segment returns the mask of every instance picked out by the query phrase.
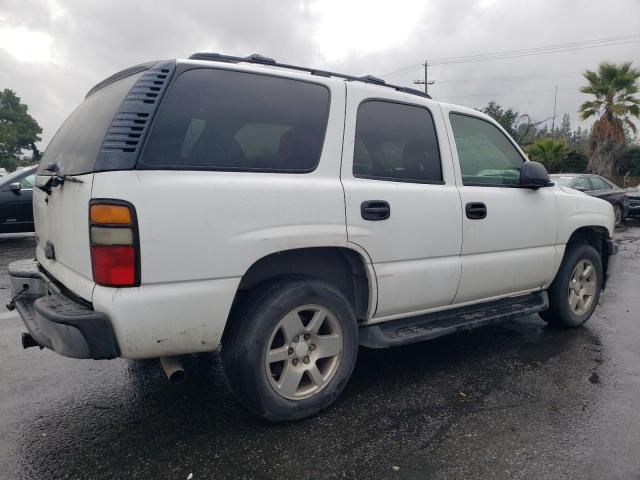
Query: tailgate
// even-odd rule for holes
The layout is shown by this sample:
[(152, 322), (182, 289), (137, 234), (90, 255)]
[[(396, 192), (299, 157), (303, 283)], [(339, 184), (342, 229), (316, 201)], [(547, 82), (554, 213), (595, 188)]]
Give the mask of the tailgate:
[[(138, 68), (134, 68), (136, 73), (113, 79), (94, 88), (64, 123), (49, 144), (38, 167), (33, 199), (35, 229), (38, 241), (36, 257), (46, 271), (73, 293), (87, 301), (91, 301), (94, 287), (89, 238), (89, 204), (91, 200), (93, 180), (98, 155), (104, 152), (119, 154), (137, 148), (146, 120), (139, 120), (135, 112), (149, 104), (148, 93), (143, 87), (134, 87), (138, 79), (146, 86), (150, 81)], [(125, 114), (119, 108), (125, 104)], [(110, 163), (106, 167), (115, 167)]]
[[(93, 177), (92, 173), (74, 177), (78, 182), (65, 181), (63, 185), (52, 189), (50, 195), (35, 187), (33, 197), (34, 219), (37, 241), (36, 258), (53, 277), (74, 293), (87, 301), (91, 301), (94, 284), (91, 265), (88, 218)], [(44, 185), (50, 177), (39, 175), (36, 180), (36, 185)]]

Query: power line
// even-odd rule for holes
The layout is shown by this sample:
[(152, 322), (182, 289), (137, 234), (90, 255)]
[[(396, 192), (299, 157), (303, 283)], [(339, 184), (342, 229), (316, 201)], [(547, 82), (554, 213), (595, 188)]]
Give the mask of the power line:
[(380, 75), (383, 77), (389, 77), (396, 76), (398, 75), (417, 68), (422, 67), (423, 63), (415, 63), (397, 70), (395, 70), (386, 74)]
[(491, 56), (472, 58), (464, 60), (441, 61), (437, 62), (433, 61), (430, 65), (444, 65), (468, 63), (484, 61), (499, 60), (532, 56), (582, 50), (596, 48), (616, 46), (630, 44), (640, 42), (640, 38), (637, 39), (597, 45), (584, 46), (541, 51), (535, 51), (519, 54), (513, 54), (498, 56)]
[(512, 50), (462, 56), (436, 58), (431, 61), (432, 64), (458, 63), (470, 61), (482, 61), (485, 59), (493, 59), (497, 57), (501, 58), (505, 56), (524, 56), (545, 53), (553, 53), (575, 49), (588, 48), (597, 48), (603, 46), (609, 46), (608, 44), (615, 42), (627, 42), (631, 43), (640, 40), (640, 34), (631, 34), (626, 35), (589, 40), (559, 44), (516, 50)]
[[(499, 96), (521, 94), (525, 94), (547, 92), (551, 92), (555, 91), (555, 87), (553, 88), (541, 89), (524, 91), (510, 92), (483, 93), (475, 94), (471, 94), (448, 96), (437, 96), (436, 99), (437, 100), (456, 98), (472, 97), (493, 96)], [(562, 88), (558, 88), (558, 91), (563, 90), (576, 90), (581, 87), (566, 87)]]
[[(527, 56), (548, 54), (587, 49), (621, 45), (633, 43), (640, 41), (640, 34), (624, 35), (590, 40), (537, 47), (525, 49), (504, 51), (463, 56), (449, 57), (444, 57), (430, 60), (430, 65), (438, 65), (464, 63), (515, 58)], [(381, 76), (390, 77), (399, 75), (422, 65), (421, 63), (414, 63), (388, 73)]]
[(516, 80), (532, 78), (537, 77), (553, 77), (560, 76), (573, 75), (577, 73), (582, 73), (582, 71), (570, 71), (568, 72), (559, 72), (544, 74), (534, 74), (513, 76), (493, 77), (474, 78), (456, 79), (452, 79), (438, 80), (438, 84), (445, 83), (465, 83), (475, 81), (485, 81), (508, 80)]

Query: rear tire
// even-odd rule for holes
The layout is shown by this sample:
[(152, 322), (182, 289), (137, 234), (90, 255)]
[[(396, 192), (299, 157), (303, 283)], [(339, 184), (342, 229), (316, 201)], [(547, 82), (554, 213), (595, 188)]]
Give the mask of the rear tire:
[(554, 325), (570, 328), (580, 327), (590, 318), (598, 303), (603, 282), (603, 276), (602, 261), (599, 253), (591, 246), (587, 244), (567, 245), (567, 251), (557, 274), (548, 291), (550, 308), (539, 315), (547, 322)]
[(223, 339), (222, 356), (225, 372), (232, 390), (242, 404), (257, 415), (271, 421), (289, 421), (308, 417), (326, 408), (333, 403), (345, 387), (355, 364), (358, 348), (358, 329), (352, 307), (346, 298), (334, 287), (324, 282), (311, 278), (298, 277), (281, 279), (259, 286), (243, 303), (231, 319), (230, 330)]

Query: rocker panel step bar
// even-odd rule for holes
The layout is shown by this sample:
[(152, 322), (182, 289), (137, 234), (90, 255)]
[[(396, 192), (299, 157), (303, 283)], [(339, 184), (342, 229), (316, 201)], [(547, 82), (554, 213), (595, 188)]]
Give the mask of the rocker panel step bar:
[(384, 348), (403, 345), (430, 339), (462, 330), (467, 330), (525, 315), (536, 313), (547, 309), (549, 305), (546, 291), (524, 295), (473, 305), (412, 317), (361, 327), (360, 332), (360, 344), (370, 348)]

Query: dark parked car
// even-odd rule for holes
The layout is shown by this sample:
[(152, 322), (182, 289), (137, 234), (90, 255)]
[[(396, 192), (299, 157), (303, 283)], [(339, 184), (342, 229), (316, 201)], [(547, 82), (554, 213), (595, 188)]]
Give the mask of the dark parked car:
[(34, 185), (36, 166), (32, 166), (20, 170), (0, 178), (0, 233), (7, 233), (30, 232), (34, 231), (34, 227), (32, 201), (32, 193)]
[(552, 181), (558, 185), (573, 188), (583, 192), (591, 196), (597, 197), (607, 201), (613, 205), (615, 216), (616, 225), (619, 225), (628, 214), (629, 206), (629, 199), (623, 190), (608, 180), (598, 175), (586, 174), (572, 174), (554, 174), (550, 176)]
[(626, 195), (629, 202), (629, 206), (628, 215), (636, 217), (640, 216), (640, 185), (626, 190)]

